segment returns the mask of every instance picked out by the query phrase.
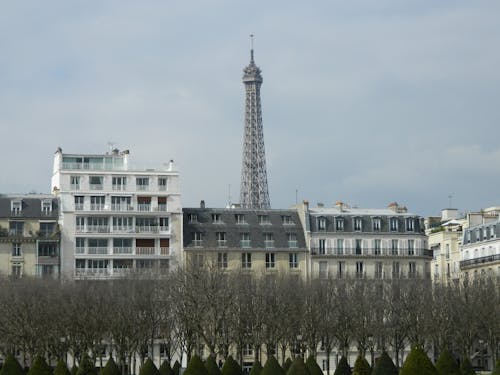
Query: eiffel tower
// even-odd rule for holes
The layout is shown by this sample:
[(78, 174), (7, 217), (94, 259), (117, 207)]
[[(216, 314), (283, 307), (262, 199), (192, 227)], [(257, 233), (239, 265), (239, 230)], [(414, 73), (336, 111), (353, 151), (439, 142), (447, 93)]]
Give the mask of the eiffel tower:
[(264, 140), (261, 107), (260, 92), (260, 88), (263, 81), (260, 68), (256, 66), (254, 61), (253, 40), (253, 35), (251, 35), (252, 44), (250, 58), (250, 64), (244, 68), (243, 82), (245, 86), (246, 95), (245, 104), (245, 120), (241, 179), (240, 194), (240, 203), (242, 208), (255, 209), (270, 209), (270, 202), (268, 188), (266, 166)]

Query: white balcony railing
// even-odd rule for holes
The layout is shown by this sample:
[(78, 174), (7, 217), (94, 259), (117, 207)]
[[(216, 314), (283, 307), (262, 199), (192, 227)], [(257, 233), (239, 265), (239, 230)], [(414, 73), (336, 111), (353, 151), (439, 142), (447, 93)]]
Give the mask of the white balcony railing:
[(80, 184), (71, 184), (70, 187), (71, 190), (76, 191), (80, 190)]
[(112, 184), (112, 190), (115, 191), (125, 191), (126, 189), (126, 185), (118, 185), (114, 184), (113, 186)]
[(98, 277), (107, 276), (110, 274), (109, 269), (105, 268), (89, 268), (85, 269), (81, 268), (77, 268), (76, 271), (76, 276), (85, 277)]
[(288, 242), (288, 247), (291, 248), (298, 248), (298, 242), (295, 240), (291, 240), (289, 241)]
[(79, 211), (84, 210), (84, 204), (82, 203), (75, 203), (74, 208), (75, 206), (75, 211)]
[(111, 210), (114, 211), (126, 212), (127, 211), (133, 211), (133, 207), (131, 205), (123, 204), (112, 204), (111, 206)]
[(112, 229), (114, 233), (133, 233), (134, 231), (133, 227), (131, 226), (113, 226), (113, 229)]
[(148, 191), (149, 189), (149, 185), (136, 185), (136, 190), (139, 191)]
[(136, 255), (155, 255), (155, 247), (137, 247), (136, 250)]
[(168, 247), (160, 247), (160, 255), (170, 255), (170, 248)]
[(90, 209), (90, 210), (95, 211), (101, 211), (105, 210), (105, 205), (103, 204), (91, 204)]
[(131, 247), (113, 247), (113, 254), (132, 254), (133, 252), (133, 248)]
[(85, 254), (85, 248), (83, 247), (76, 247), (75, 249), (75, 253), (78, 254)]
[(90, 190), (103, 190), (103, 184), (90, 184), (89, 186)]
[(159, 231), (159, 227), (157, 226), (136, 226), (136, 232), (139, 233), (156, 233)]
[(95, 255), (103, 255), (108, 254), (108, 248), (106, 247), (88, 247), (88, 254)]
[(244, 248), (248, 248), (252, 247), (249, 245), (251, 245), (250, 240), (240, 240), (241, 247)]
[(97, 225), (98, 226), (93, 225), (89, 225), (88, 227), (87, 225), (86, 232), (89, 233), (108, 233), (110, 232), (110, 228), (109, 226), (105, 226)]
[(274, 248), (274, 240), (265, 240), (264, 243), (265, 247), (268, 248)]
[(151, 204), (138, 204), (138, 211), (143, 212), (150, 212), (151, 210)]
[(166, 212), (167, 210), (167, 205), (165, 204), (158, 204), (158, 205), (156, 209), (157, 211), (162, 212)]

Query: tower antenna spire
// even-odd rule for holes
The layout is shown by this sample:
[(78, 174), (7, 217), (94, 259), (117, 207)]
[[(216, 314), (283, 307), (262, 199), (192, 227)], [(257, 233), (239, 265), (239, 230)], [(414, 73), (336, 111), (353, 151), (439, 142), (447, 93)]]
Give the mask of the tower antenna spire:
[(251, 48), (251, 63), (254, 63), (254, 34), (250, 34)]

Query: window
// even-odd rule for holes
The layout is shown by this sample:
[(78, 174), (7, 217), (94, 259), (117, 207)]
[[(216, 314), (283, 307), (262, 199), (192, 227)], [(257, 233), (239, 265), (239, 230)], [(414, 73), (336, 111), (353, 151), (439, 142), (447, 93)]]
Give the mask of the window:
[(375, 278), (379, 279), (383, 278), (383, 263), (381, 262), (376, 262), (375, 265)]
[(145, 191), (149, 190), (149, 178), (147, 177), (137, 177), (136, 180), (136, 187), (138, 191)]
[(169, 217), (161, 217), (158, 219), (159, 229), (159, 230), (165, 232), (169, 230)]
[(215, 224), (222, 224), (222, 220), (221, 215), (220, 213), (215, 213), (211, 215), (212, 217), (212, 222)]
[(41, 204), (41, 210), (43, 215), (50, 215), (52, 212), (52, 201), (50, 200), (43, 200)]
[(90, 190), (102, 190), (103, 188), (103, 183), (104, 177), (102, 176), (89, 176), (89, 184)]
[(38, 247), (38, 256), (53, 257), (57, 256), (58, 255), (57, 246), (56, 244), (48, 243), (40, 243)]
[(281, 216), (282, 222), (282, 224), (285, 225), (292, 225), (295, 223), (292, 221), (292, 217), (288, 215), (283, 215)]
[(104, 210), (105, 202), (105, 196), (90, 196), (90, 205), (91, 203), (90, 209), (93, 210), (100, 211)]
[(414, 218), (407, 218), (406, 221), (406, 230), (409, 231), (414, 231), (414, 220), (415, 222)]
[(359, 278), (363, 278), (364, 274), (364, 270), (363, 263), (362, 261), (358, 261), (357, 263), (356, 261), (356, 277)]
[(265, 264), (267, 269), (271, 268), (275, 268), (275, 253), (266, 253), (265, 256)]
[(84, 254), (85, 252), (85, 239), (83, 238), (76, 238), (75, 241), (75, 253), (78, 254)]
[(274, 240), (273, 233), (264, 233), (264, 242), (265, 248), (274, 248)]
[(396, 239), (392, 239), (391, 242), (391, 254), (394, 255), (398, 255), (398, 240)]
[(362, 253), (362, 239), (355, 239), (355, 255), (361, 255)]
[(55, 223), (40, 222), (40, 237), (46, 238), (51, 236), (55, 231)]
[(132, 210), (131, 203), (131, 197), (129, 196), (111, 196), (111, 209), (114, 211), (128, 211)]
[(249, 233), (240, 233), (240, 244), (242, 248), (249, 248), (250, 246), (250, 242)]
[(393, 231), (398, 231), (398, 219), (394, 217), (392, 218), (390, 218), (390, 230)]
[(149, 259), (137, 259), (136, 262), (136, 268), (145, 270), (150, 269), (152, 269), (154, 266), (154, 261)]
[[(414, 262), (409, 262), (408, 277), (411, 278), (415, 278), (416, 276), (416, 263)], [(449, 263), (448, 265), (448, 275), (449, 273)]]
[(237, 224), (247, 224), (245, 215), (243, 214), (236, 214), (235, 216), (235, 220)]
[(242, 253), (242, 268), (249, 269), (252, 267), (252, 258), (251, 253)]
[(118, 191), (122, 191), (126, 190), (126, 177), (112, 177), (112, 190)]
[(12, 256), (13, 256), (17, 257), (22, 256), (21, 243), (13, 243), (12, 252)]
[(158, 177), (158, 187), (159, 191), (165, 191), (167, 190), (168, 182), (168, 178), (166, 177)]
[(337, 239), (337, 254), (339, 255), (343, 255), (344, 251), (344, 239)]
[(197, 214), (189, 214), (187, 215), (188, 219), (188, 222), (191, 223), (196, 223), (198, 222), (198, 218)]
[(297, 236), (295, 233), (289, 233), (287, 234), (288, 242), (288, 247), (291, 248), (296, 248), (298, 247)]
[(251, 345), (247, 344), (242, 347), (242, 355), (245, 356), (253, 356), (253, 350)]
[(381, 219), (379, 218), (373, 218), (373, 230), (376, 231), (380, 231), (381, 229)]
[(414, 255), (415, 253), (414, 244), (415, 246), (415, 240), (411, 239), (409, 239), (408, 242), (408, 255)]
[(360, 218), (354, 218), (354, 230), (357, 231), (361, 231), (362, 229), (362, 219)]
[(260, 215), (258, 216), (259, 224), (262, 225), (270, 225), (271, 223), (268, 215)]
[(322, 217), (321, 217), (317, 219), (318, 230), (326, 230), (326, 218)]
[(319, 248), (319, 254), (322, 255), (326, 254), (326, 239), (320, 239), (318, 240)]
[(201, 247), (202, 245), (202, 233), (200, 232), (194, 232), (193, 235), (193, 243), (195, 247)]
[(80, 176), (70, 176), (70, 189), (73, 190), (80, 190)]
[(393, 262), (392, 265), (392, 277), (395, 278), (399, 278), (400, 276), (400, 267), (399, 262)]
[(324, 279), (326, 279), (328, 276), (328, 262), (324, 261), (320, 261), (322, 262), (319, 262), (319, 278)]
[(337, 277), (339, 278), (343, 278), (345, 273), (345, 262), (343, 261), (339, 261), (338, 264), (337, 273)]
[(226, 269), (228, 266), (228, 254), (224, 252), (225, 253), (218, 253), (217, 256), (217, 263), (218, 267), (222, 269)]
[(446, 259), (449, 259), (450, 255), (450, 246), (451, 245), (447, 244), (445, 246), (445, 255)]
[(298, 268), (298, 254), (296, 253), (290, 253), (289, 256), (289, 268), (293, 269)]
[(23, 235), (24, 227), (24, 222), (15, 221), (11, 221), (10, 223), (9, 221), (9, 235), (14, 236), (21, 236)]
[(343, 231), (344, 229), (344, 219), (340, 217), (338, 218), (336, 218), (335, 221), (336, 230), (339, 231)]
[(22, 211), (22, 201), (20, 200), (14, 200), (16, 201), (11, 201), (11, 214), (14, 216), (21, 215)]
[(379, 239), (375, 239), (374, 242), (374, 254), (376, 255), (380, 255), (381, 253), (381, 240)]
[(470, 243), (471, 241), (471, 231), (467, 231), (466, 234), (467, 243)]
[(18, 278), (22, 277), (22, 265), (17, 263), (15, 263), (14, 265), (13, 263), (11, 270), (11, 274), (13, 278)]
[(226, 236), (226, 232), (216, 232), (216, 239), (219, 247), (226, 247), (227, 245)]

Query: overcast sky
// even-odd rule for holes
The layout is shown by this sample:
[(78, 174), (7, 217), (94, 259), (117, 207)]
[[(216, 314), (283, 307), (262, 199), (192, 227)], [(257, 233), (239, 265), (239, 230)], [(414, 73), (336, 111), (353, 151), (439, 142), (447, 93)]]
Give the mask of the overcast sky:
[(181, 173), (183, 206), (197, 206), (203, 198), (209, 207), (226, 206), (230, 189), (233, 202), (238, 201), (242, 152), (244, 93), (242, 70), (249, 60), (249, 34), (255, 34), (255, 58), (264, 78), (261, 94), (271, 207), (285, 208), (302, 199), (331, 205), (338, 200), (366, 208), (385, 207), (391, 200), (407, 205), (411, 212), (433, 216), (449, 205), (448, 194), (453, 194), (452, 205), (463, 211), (500, 204), (500, 2), (476, 0), (425, 1), (421, 0), (267, 1), (126, 1), (5, 1), (0, 3), (0, 151), (1, 165), (0, 193), (49, 192), (54, 151), (60, 146), (67, 153), (106, 153), (110, 141), (122, 149), (130, 149), (134, 164), (152, 166), (174, 159)]

